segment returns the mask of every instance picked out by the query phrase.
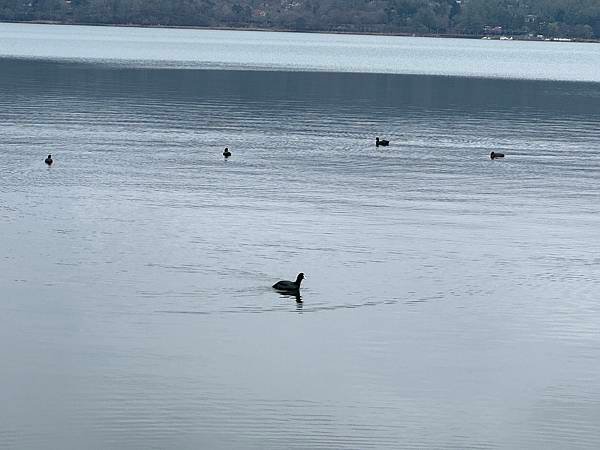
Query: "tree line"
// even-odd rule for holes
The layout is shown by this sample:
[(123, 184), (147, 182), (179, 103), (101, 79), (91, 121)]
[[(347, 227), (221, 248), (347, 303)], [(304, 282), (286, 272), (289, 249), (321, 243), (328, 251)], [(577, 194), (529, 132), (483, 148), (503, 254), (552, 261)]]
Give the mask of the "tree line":
[(317, 31), (474, 35), (500, 34), (591, 39), (600, 39), (600, 0), (213, 0), (0, 0), (0, 21), (54, 21), (62, 23), (116, 24), (282, 29), (300, 31)]

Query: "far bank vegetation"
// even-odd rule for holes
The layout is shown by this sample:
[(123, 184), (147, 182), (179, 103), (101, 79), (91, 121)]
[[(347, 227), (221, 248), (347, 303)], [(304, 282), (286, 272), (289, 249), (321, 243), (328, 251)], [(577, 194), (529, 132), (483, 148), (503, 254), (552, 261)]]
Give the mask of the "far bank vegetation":
[(600, 0), (210, 0), (0, 0), (0, 21), (49, 21), (63, 23), (221, 27), (275, 29), (301, 31), (460, 35), (482, 36), (505, 35), (531, 37), (600, 39)]

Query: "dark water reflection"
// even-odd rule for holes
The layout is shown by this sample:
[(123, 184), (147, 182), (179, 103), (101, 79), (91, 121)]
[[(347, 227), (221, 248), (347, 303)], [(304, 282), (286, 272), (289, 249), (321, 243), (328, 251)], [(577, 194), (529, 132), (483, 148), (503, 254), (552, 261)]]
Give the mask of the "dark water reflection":
[(291, 299), (295, 300), (297, 304), (298, 304), (300, 308), (302, 303), (303, 303), (302, 296), (298, 293), (279, 293), (279, 296), (283, 299)]
[[(1, 59), (0, 64), (0, 155), (3, 161), (0, 218), (1, 359), (0, 448), (595, 448), (600, 440), (599, 336), (597, 332), (599, 273), (600, 86), (596, 84), (362, 74), (161, 70)], [(279, 296), (269, 286), (302, 270), (309, 274), (300, 299)], [(391, 147), (376, 150), (374, 136), (391, 139)], [(489, 161), (491, 150), (507, 154), (503, 161)], [(56, 164), (48, 170), (42, 161), (51, 152)], [(226, 163), (221, 156), (226, 145), (234, 154)]]

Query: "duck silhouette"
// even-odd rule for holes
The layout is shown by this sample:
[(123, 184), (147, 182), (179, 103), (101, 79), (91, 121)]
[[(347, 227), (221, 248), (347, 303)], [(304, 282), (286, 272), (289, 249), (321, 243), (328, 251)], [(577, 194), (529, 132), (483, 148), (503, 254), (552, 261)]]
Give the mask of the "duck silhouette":
[(493, 159), (500, 158), (504, 158), (505, 155), (502, 153), (497, 153), (492, 151), (490, 154), (490, 159), (495, 160)]
[(389, 144), (389, 140), (381, 139), (380, 141), (379, 137), (376, 137), (376, 147), (383, 146), (388, 146)]
[(51, 155), (50, 153), (44, 161), (48, 166), (51, 166), (53, 164), (53, 160)]
[(223, 152), (223, 155), (225, 158), (226, 159), (230, 157), (232, 155), (228, 148), (226, 147)]
[(281, 292), (292, 293), (299, 293), (301, 282), (305, 278), (304, 273), (299, 273), (296, 279), (296, 281), (292, 281), (284, 280), (279, 281), (272, 286), (276, 290)]

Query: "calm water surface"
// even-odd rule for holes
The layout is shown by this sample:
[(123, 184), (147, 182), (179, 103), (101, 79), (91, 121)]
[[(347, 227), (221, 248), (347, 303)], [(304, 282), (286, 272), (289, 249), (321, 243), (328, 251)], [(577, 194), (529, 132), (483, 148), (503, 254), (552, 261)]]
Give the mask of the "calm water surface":
[(336, 35), (209, 30), (121, 28), (41, 25), (0, 24), (0, 57), (12, 57), (72, 61), (102, 62), (106, 64), (156, 68), (179, 68), (311, 71), (412, 74), (456, 76), (591, 81), (600, 82), (600, 48), (597, 44), (421, 38), (415, 37)]
[[(257, 33), (85, 28), (85, 38), (68, 51), (59, 42), (82, 28), (0, 25), (0, 116), (0, 293), (0, 448), (19, 449), (383, 448), (597, 448), (600, 441), (599, 317), (600, 269), (600, 84), (571, 81), (594, 78), (580, 52), (596, 52), (594, 45), (537, 44)], [(298, 57), (293, 68), (284, 55), (267, 72), (237, 59), (254, 39), (266, 48), (304, 45), (311, 56), (314, 42), (352, 54), (360, 44), (387, 53), (390, 45), (450, 47), (467, 55), (474, 46), (491, 57), (517, 44), (556, 60), (574, 48), (568, 73), (541, 63), (528, 78), (529, 67), (495, 67), (494, 79), (455, 77), (458, 65), (427, 70), (414, 48), (416, 74), (367, 73), (371, 63), (339, 56), (340, 70)], [(185, 56), (166, 56), (153, 40), (222, 40), (223, 50), (207, 63), (203, 47), (184, 46)], [(301, 302), (271, 292), (271, 283), (307, 273)], [(377, 135), (393, 140), (390, 148), (377, 150), (373, 141)], [(146, 56), (132, 61), (127, 48), (143, 48)], [(489, 161), (491, 150), (507, 153), (505, 160)], [(463, 57), (484, 71), (478, 54)], [(52, 169), (42, 163), (49, 152), (56, 158)], [(220, 154), (226, 145), (234, 152), (228, 162)]]

